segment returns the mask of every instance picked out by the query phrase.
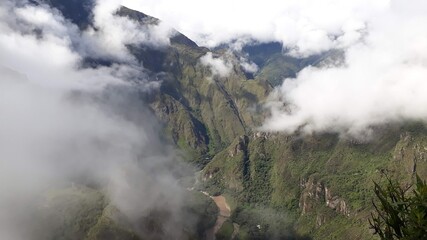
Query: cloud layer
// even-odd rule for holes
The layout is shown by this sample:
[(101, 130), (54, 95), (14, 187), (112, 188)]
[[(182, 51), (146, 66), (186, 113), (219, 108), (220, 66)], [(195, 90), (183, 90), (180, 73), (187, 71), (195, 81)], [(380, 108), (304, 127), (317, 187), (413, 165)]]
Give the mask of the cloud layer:
[(284, 83), (271, 97), (272, 116), (265, 125), (264, 129), (276, 131), (284, 130), (291, 133), (298, 130), (308, 133), (316, 131), (329, 131), (356, 136), (362, 136), (367, 135), (372, 127), (388, 123), (398, 123), (406, 121), (427, 121), (427, 96), (424, 92), (427, 88), (427, 31), (424, 27), (427, 23), (427, 3), (423, 1), (412, 1), (409, 5), (407, 1), (396, 0), (391, 2), (388, 7), (366, 22), (367, 32), (363, 40), (348, 47), (345, 53), (345, 63), (340, 66), (333, 66), (321, 68), (309, 67), (300, 72), (296, 79), (286, 79)]
[(360, 39), (367, 26), (366, 20), (373, 18), (388, 8), (391, 0), (349, 0), (345, 1), (335, 0), (325, 0), (321, 1), (311, 0), (294, 0), (278, 1), (274, 0), (256, 1), (235, 0), (231, 2), (226, 0), (210, 1), (184, 0), (179, 2), (171, 0), (123, 0), (125, 5), (162, 19), (201, 45), (210, 47), (217, 46), (222, 43), (227, 43), (234, 39), (254, 39), (261, 42), (276, 41), (282, 42), (285, 47), (292, 49), (294, 54), (303, 55), (309, 55), (337, 47), (345, 47)]
[(263, 130), (293, 132), (302, 131), (307, 133), (329, 131), (355, 136), (365, 136), (373, 126), (406, 121), (427, 121), (425, 89), (426, 85), (427, 32), (424, 27), (427, 23), (426, 14), (427, 2), (419, 0), (409, 2), (401, 0), (351, 0), (347, 1), (335, 0), (324, 0), (248, 1), (238, 0), (231, 2), (223, 0), (213, 1), (184, 0), (179, 2), (170, 0), (144, 0), (138, 1), (124, 0), (124, 4), (160, 18), (166, 21), (201, 45), (212, 47), (229, 42), (232, 49), (238, 50), (240, 46), (253, 40), (261, 42), (280, 41), (289, 54), (303, 57), (334, 49), (341, 49), (345, 56), (345, 62), (338, 66), (307, 67), (294, 79), (287, 79), (282, 86), (273, 93), (268, 106), (272, 112), (272, 116), (263, 126)]
[[(114, 205), (133, 222), (141, 219), (154, 209), (169, 211), (170, 217), (162, 223), (165, 237), (179, 237), (182, 221), (180, 215), (184, 191), (177, 185), (177, 181), (172, 172), (182, 168), (177, 163), (175, 150), (159, 137), (160, 127), (151, 112), (141, 98), (141, 94), (157, 90), (160, 83), (149, 78), (141, 64), (128, 53), (125, 44), (158, 44), (158, 39), (149, 37), (151, 30), (142, 27), (132, 20), (112, 15), (117, 4), (96, 5), (94, 28), (81, 33), (77, 26), (62, 17), (60, 12), (45, 5), (26, 5), (24, 1), (1, 1), (0, 6), (0, 196), (0, 235), (6, 239), (37, 239), (33, 231), (38, 219), (31, 218), (33, 212), (43, 204), (43, 194), (48, 190), (76, 184), (91, 184), (103, 187)], [(84, 67), (84, 61), (88, 56), (111, 61), (109, 66)], [(163, 43), (168, 44), (168, 34), (160, 34)]]

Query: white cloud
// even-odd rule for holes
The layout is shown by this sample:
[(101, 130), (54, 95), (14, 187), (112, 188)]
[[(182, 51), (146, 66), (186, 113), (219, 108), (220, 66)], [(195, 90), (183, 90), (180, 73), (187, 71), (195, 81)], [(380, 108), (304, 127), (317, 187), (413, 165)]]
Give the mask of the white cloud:
[(162, 21), (156, 25), (145, 25), (140, 23), (135, 20), (115, 14), (121, 5), (121, 0), (97, 1), (93, 10), (94, 22), (93, 21), (94, 28), (89, 27), (83, 34), (82, 38), (78, 40), (85, 49), (83, 50), (91, 55), (118, 60), (131, 61), (133, 57), (129, 55), (126, 45), (134, 44), (138, 45), (141, 44), (152, 47), (164, 47), (170, 45), (170, 37), (175, 34), (172, 28)]
[(239, 60), (241, 66), (245, 72), (252, 73), (256, 73), (259, 69), (259, 67), (255, 63), (248, 60), (247, 58), (241, 57)]
[(200, 61), (202, 65), (207, 66), (209, 67), (211, 71), (213, 76), (218, 76), (222, 78), (227, 77), (231, 72), (233, 67), (232, 63), (228, 61), (222, 57), (213, 57), (213, 56), (212, 52), (208, 52), (208, 53), (200, 58)]
[(388, 0), (287, 0), (283, 1), (271, 0), (260, 1), (256, 0), (235, 0), (231, 1), (223, 0), (210, 1), (206, 0), (184, 0), (180, 1), (168, 0), (123, 0), (124, 5), (138, 10), (163, 20), (201, 45), (211, 47), (224, 43), (236, 38), (251, 37), (261, 42), (270, 41), (282, 41), (286, 47), (294, 49), (293, 53), (307, 55), (320, 52), (335, 47), (345, 47), (360, 39), (360, 33), (366, 27), (365, 22), (383, 11), (387, 10), (392, 1)]
[[(119, 17), (119, 24), (115, 25), (111, 36), (106, 32), (88, 37), (81, 33), (76, 26), (63, 18), (59, 13), (46, 6), (16, 6), (16, 1), (1, 1), (0, 6), (0, 198), (0, 235), (8, 239), (39, 239), (32, 234), (40, 232), (51, 233), (54, 229), (36, 229), (40, 219), (32, 213), (41, 206), (39, 201), (47, 190), (69, 186), (74, 182), (84, 184), (88, 181), (103, 186), (112, 202), (132, 221), (145, 216), (150, 209), (156, 208), (171, 211), (171, 219), (162, 223), (176, 235), (181, 222), (179, 216), (183, 190), (177, 186), (177, 181), (170, 171), (178, 165), (173, 148), (162, 142), (158, 135), (160, 130), (155, 118), (141, 99), (142, 91), (151, 91), (159, 87), (159, 83), (150, 80), (142, 67), (134, 61), (123, 45), (130, 43), (139, 43), (140, 39), (130, 31), (142, 30), (133, 22)], [(97, 56), (123, 60), (110, 66), (87, 68), (82, 67), (83, 58), (94, 54), (90, 47), (111, 41), (111, 48), (100, 47), (106, 52)], [(117, 23), (112, 15), (97, 12), (95, 18), (99, 17), (104, 23)], [(143, 44), (157, 38), (142, 38)], [(112, 30), (108, 28), (101, 31)]]
[[(427, 9), (427, 2), (420, 0), (409, 1), (397, 0), (292, 0), (278, 1), (274, 0), (256, 1), (234, 0), (203, 1), (189, 0), (178, 1), (168, 0), (124, 0), (125, 5), (162, 19), (202, 45), (210, 47), (217, 46), (223, 43), (231, 43), (231, 48), (237, 50), (251, 38), (261, 42), (272, 41), (281, 41), (292, 55), (306, 56), (337, 48), (345, 51), (345, 65), (330, 66), (320, 69), (310, 67), (302, 71), (296, 79), (287, 79), (282, 87), (272, 94), (270, 104), (273, 116), (265, 124), (264, 129), (292, 132), (300, 129), (306, 132), (321, 131), (333, 131), (345, 134), (358, 135), (368, 132), (371, 126), (385, 123), (412, 120), (427, 121), (426, 107), (427, 101), (422, 90), (427, 89), (426, 80), (426, 36), (427, 32), (423, 26), (427, 25), (426, 15)], [(242, 68), (249, 67), (243, 61)]]
[(264, 129), (293, 132), (298, 129), (308, 133), (315, 131), (330, 131), (357, 136), (366, 135), (371, 127), (387, 123), (393, 123), (411, 120), (427, 122), (427, 96), (424, 92), (427, 88), (427, 31), (424, 27), (427, 23), (427, 3), (423, 1), (412, 1), (409, 5), (407, 1), (397, 0), (391, 2), (390, 8), (366, 22), (368, 30), (363, 42), (351, 45), (346, 51), (345, 56), (346, 60), (344, 65), (327, 68), (320, 68), (308, 67), (298, 74), (297, 79), (286, 79), (283, 85), (272, 96), (271, 106), (274, 114), (265, 124)]
[(25, 21), (25, 23), (33, 26), (34, 27), (41, 27), (52, 32), (55, 32), (65, 34), (67, 28), (64, 24), (64, 20), (59, 16), (53, 14), (46, 9), (45, 8), (37, 7), (29, 5), (30, 6), (26, 6), (19, 8), (15, 9), (15, 13), (19, 19)]

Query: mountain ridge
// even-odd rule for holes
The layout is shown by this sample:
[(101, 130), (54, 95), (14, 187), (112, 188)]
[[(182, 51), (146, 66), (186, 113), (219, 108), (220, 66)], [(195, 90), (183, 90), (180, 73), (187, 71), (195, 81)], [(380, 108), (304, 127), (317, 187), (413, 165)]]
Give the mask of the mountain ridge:
[[(155, 48), (141, 44), (127, 46), (130, 53), (153, 75), (162, 82), (161, 87), (144, 98), (164, 127), (164, 133), (182, 152), (183, 158), (201, 171), (200, 184), (194, 187), (198, 190), (207, 190), (212, 195), (224, 195), (234, 206), (231, 221), (241, 226), (236, 239), (263, 239), (267, 238), (288, 239), (324, 239), (328, 238), (347, 239), (374, 239), (368, 228), (367, 218), (371, 209), (373, 181), (382, 181), (384, 172), (401, 179), (403, 184), (410, 183), (415, 173), (425, 178), (427, 174), (427, 132), (424, 125), (419, 123), (407, 123), (402, 126), (389, 125), (376, 130), (376, 138), (369, 142), (361, 142), (351, 139), (345, 139), (335, 134), (326, 133), (309, 135), (258, 132), (257, 127), (261, 125), (268, 114), (263, 107), (274, 86), (281, 85), (284, 78), (293, 78), (306, 66), (322, 66), (342, 62), (342, 52), (333, 51), (303, 59), (284, 55), (282, 47), (276, 43), (243, 47), (243, 54), (260, 67), (259, 71), (249, 78), (240, 64), (240, 55), (226, 49), (211, 49), (200, 47), (184, 35), (178, 32), (170, 38), (170, 45), (160, 48)], [(137, 233), (132, 231), (132, 226), (117, 226), (114, 221), (115, 209), (103, 200), (102, 194), (94, 189), (61, 190), (53, 196), (73, 196), (83, 203), (82, 209), (98, 209), (86, 216), (72, 206), (70, 215), (80, 220), (87, 218), (87, 224), (79, 234), (86, 235), (90, 239), (104, 239), (107, 235), (113, 239), (138, 239)], [(185, 236), (191, 239), (203, 238), (203, 233), (215, 220), (216, 209), (211, 202), (196, 194), (191, 210), (204, 218), (198, 223), (196, 231), (185, 229)], [(214, 57), (225, 59), (232, 65), (229, 75), (223, 77), (214, 75), (210, 67), (202, 64), (200, 59), (210, 51)], [(116, 13), (127, 17), (141, 24), (158, 24), (160, 20), (122, 6)], [(90, 11), (77, 16), (64, 5), (54, 5), (64, 2), (51, 0), (51, 4), (67, 15), (75, 16), (77, 20), (73, 20), (82, 30), (90, 25)], [(157, 210), (143, 222), (143, 228), (157, 228), (162, 212)], [(95, 61), (91, 67), (96, 67), (103, 64)], [(154, 239), (158, 238), (160, 233), (154, 232)]]

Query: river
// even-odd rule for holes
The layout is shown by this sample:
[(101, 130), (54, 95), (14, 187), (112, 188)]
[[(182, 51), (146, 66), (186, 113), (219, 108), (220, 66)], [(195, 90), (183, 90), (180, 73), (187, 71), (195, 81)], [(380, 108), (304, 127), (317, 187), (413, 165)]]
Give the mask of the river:
[(225, 197), (221, 196), (222, 195), (216, 196), (211, 196), (207, 193), (205, 192), (201, 192), (212, 199), (215, 203), (219, 209), (219, 211), (215, 225), (207, 232), (207, 240), (215, 240), (215, 236), (224, 223), (224, 222), (230, 218), (231, 214), (231, 209), (226, 200)]

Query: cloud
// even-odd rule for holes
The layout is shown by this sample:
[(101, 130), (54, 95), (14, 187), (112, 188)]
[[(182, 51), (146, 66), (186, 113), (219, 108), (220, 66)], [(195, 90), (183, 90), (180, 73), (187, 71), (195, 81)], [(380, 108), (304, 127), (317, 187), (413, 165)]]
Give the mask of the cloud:
[(213, 56), (212, 52), (208, 52), (203, 56), (200, 59), (201, 64), (210, 68), (211, 71), (213, 76), (217, 76), (223, 78), (228, 76), (231, 72), (233, 67), (232, 63), (228, 61), (222, 57), (213, 57)]
[[(170, 42), (170, 38), (177, 32), (165, 23), (161, 21), (153, 24), (146, 24), (119, 14), (117, 13), (121, 6), (121, 0), (107, 0), (105, 1), (95, 1), (92, 11), (93, 22), (82, 31), (69, 19), (64, 18), (60, 11), (45, 4), (34, 5), (24, 4), (20, 7), (15, 9), (9, 6), (10, 9), (19, 19), (14, 18), (10, 19), (3, 18), (3, 21), (9, 23), (9, 27), (16, 29), (22, 33), (29, 33), (32, 31), (42, 31), (45, 37), (50, 36), (60, 38), (67, 37), (67, 44), (82, 57), (101, 58), (116, 61), (127, 62), (136, 61), (133, 56), (128, 53), (127, 45), (140, 45), (157, 48), (169, 46)], [(4, 6), (10, 5), (7, 1)]]
[(203, 46), (212, 47), (241, 38), (251, 38), (260, 42), (279, 41), (294, 54), (307, 56), (338, 47), (344, 48), (361, 39), (367, 26), (366, 21), (376, 16), (389, 7), (391, 0), (349, 0), (345, 1), (335, 0), (293, 0), (279, 1), (274, 0), (256, 1), (235, 0), (232, 2), (224, 0), (210, 1), (185, 0), (181, 1), (165, 0), (123, 0), (124, 5), (141, 11), (147, 14), (160, 18)]
[(239, 59), (240, 65), (243, 69), (245, 72), (250, 73), (256, 73), (259, 69), (258, 65), (244, 57), (240, 57)]
[[(227, 42), (234, 51), (239, 51), (243, 45), (254, 40), (259, 42), (280, 41), (287, 53), (294, 56), (303, 57), (335, 49), (344, 52), (345, 60), (344, 64), (306, 68), (294, 79), (286, 79), (284, 84), (271, 95), (269, 105), (272, 115), (264, 125), (263, 130), (294, 132), (302, 131), (307, 133), (329, 131), (356, 136), (366, 135), (373, 126), (394, 122), (413, 121), (425, 121), (427, 117), (424, 110), (426, 100), (422, 93), (425, 86), (426, 31), (421, 27), (426, 24), (425, 12), (427, 8), (425, 1), (415, 0), (410, 3), (400, 0), (352, 0), (348, 1), (328, 0), (247, 1), (237, 0), (231, 3), (225, 0), (211, 1), (182, 0), (178, 2), (170, 0), (146, 0), (138, 1), (124, 0), (125, 5), (162, 19), (203, 46), (214, 47)], [(242, 60), (242, 68), (255, 71)], [(168, 12), (164, 9), (175, 9)]]
[[(125, 60), (130, 57), (127, 50), (127, 45), (135, 45), (142, 44), (151, 47), (161, 48), (170, 45), (170, 38), (176, 33), (173, 29), (165, 23), (160, 21), (156, 24), (142, 24), (135, 20), (130, 19), (126, 17), (117, 15), (117, 11), (121, 6), (121, 0), (108, 0), (106, 1), (98, 1), (93, 10), (94, 17), (93, 28), (89, 28), (85, 31), (83, 36), (86, 41), (95, 41), (89, 46), (96, 49), (95, 53), (105, 58), (113, 58), (115, 57), (122, 60)], [(113, 53), (116, 56), (108, 56)]]
[(295, 79), (286, 79), (283, 85), (272, 94), (270, 105), (272, 116), (264, 125), (264, 130), (285, 131), (290, 133), (301, 131), (308, 133), (330, 131), (353, 136), (364, 136), (369, 133), (371, 128), (380, 125), (390, 123), (399, 123), (407, 121), (422, 121), (427, 122), (427, 98), (425, 92), (427, 88), (427, 32), (422, 26), (427, 25), (427, 18), (425, 14), (427, 7), (426, 1), (411, 1), (411, 5), (405, 1), (397, 0), (391, 2), (388, 8), (366, 22), (368, 27), (366, 35), (363, 40), (348, 47), (345, 52), (345, 61), (343, 65), (319, 68), (309, 67), (300, 72)]
[[(141, 98), (142, 93), (157, 91), (161, 83), (152, 80), (139, 63), (127, 51), (125, 44), (135, 43), (146, 43), (156, 38), (138, 40), (130, 31), (142, 30), (135, 23), (122, 17), (112, 20), (109, 17), (116, 18), (110, 14), (100, 17), (103, 12), (111, 13), (111, 8), (95, 12), (94, 19), (102, 18), (103, 24), (119, 21), (120, 24), (114, 26), (114, 38), (106, 54), (97, 51), (106, 47), (101, 44), (110, 40), (106, 32), (89, 36), (61, 15), (60, 12), (46, 5), (28, 5), (23, 2), (4, 1), (0, 3), (0, 235), (13, 240), (38, 238), (34, 234), (40, 232), (40, 229), (35, 229), (39, 219), (33, 214), (43, 204), (43, 194), (48, 190), (76, 184), (94, 184), (103, 188), (114, 205), (133, 222), (145, 217), (153, 209), (161, 209), (170, 213), (170, 218), (162, 222), (167, 238), (179, 236), (183, 221), (180, 214), (185, 191), (177, 183), (178, 181), (171, 172), (183, 174), (186, 167), (178, 164), (176, 151), (158, 135), (162, 131), (148, 106)], [(89, 49), (89, 46), (102, 46), (95, 50), (98, 58), (115, 59), (110, 66), (84, 67), (85, 58), (92, 56), (94, 49)], [(50, 232), (52, 229), (42, 229), (42, 232)], [(98, 31), (109, 31), (109, 27)]]

